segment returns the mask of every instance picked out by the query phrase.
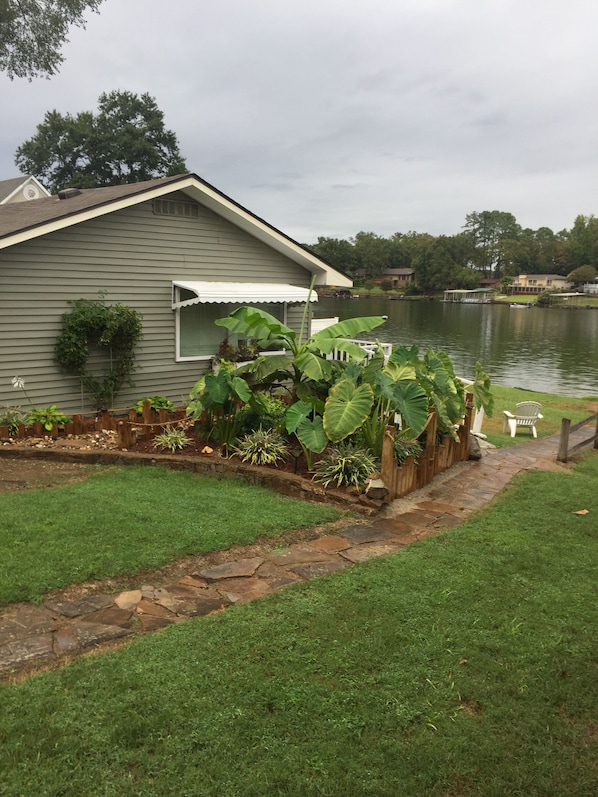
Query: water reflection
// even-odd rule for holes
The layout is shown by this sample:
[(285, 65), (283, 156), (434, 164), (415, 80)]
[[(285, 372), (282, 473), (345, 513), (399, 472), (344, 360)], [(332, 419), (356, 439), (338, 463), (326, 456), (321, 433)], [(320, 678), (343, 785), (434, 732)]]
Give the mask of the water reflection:
[(472, 376), (477, 359), (481, 362), (497, 384), (575, 396), (598, 395), (598, 310), (582, 309), (567, 310), (534, 308), (513, 310), (505, 305), (477, 305), (453, 304), (434, 301), (394, 301), (382, 299), (337, 300), (320, 299), (316, 308), (315, 317), (337, 316), (341, 319), (365, 315), (388, 315), (388, 322), (376, 332), (364, 337), (377, 338), (398, 345), (417, 345), (421, 354), (426, 348), (443, 349), (450, 355), (459, 374)]

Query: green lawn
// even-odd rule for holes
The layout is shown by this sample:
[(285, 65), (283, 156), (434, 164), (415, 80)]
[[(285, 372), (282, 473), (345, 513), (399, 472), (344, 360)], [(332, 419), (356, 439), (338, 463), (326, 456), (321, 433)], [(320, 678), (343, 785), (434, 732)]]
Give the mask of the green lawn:
[(329, 507), (291, 499), (235, 479), (221, 480), (160, 467), (93, 468), (90, 478), (81, 482), (52, 489), (0, 496), (0, 604), (20, 600), (37, 600), (48, 590), (92, 579), (103, 579), (148, 568), (155, 568), (182, 557), (252, 543), (262, 535), (275, 538), (286, 531), (330, 521), (339, 517), (339, 512)]
[(120, 651), (77, 660), (65, 667), (0, 689), (0, 794), (4, 797), (137, 797), (253, 797), (292, 796), (461, 797), (594, 797), (598, 792), (598, 657), (596, 627), (598, 456), (593, 455), (569, 473), (530, 472), (517, 480), (492, 505), (460, 527), (391, 555), (291, 588), (270, 597), (201, 619), (197, 618), (133, 642)]
[[(536, 401), (542, 404), (541, 414), (545, 417), (537, 423), (537, 430), (539, 438), (559, 433), (563, 417), (569, 418), (574, 423), (583, 420), (597, 410), (592, 408), (594, 404), (598, 405), (598, 396), (581, 398), (572, 398), (515, 388), (502, 387), (492, 383), (491, 389), (494, 399), (494, 410), (492, 418), (484, 417), (482, 432), (487, 435), (489, 442), (499, 447), (522, 444), (532, 439), (530, 430), (520, 429), (515, 438), (511, 438), (509, 432), (503, 432), (503, 410), (514, 412), (516, 403), (523, 401)], [(591, 433), (591, 427), (588, 427), (588, 437)]]

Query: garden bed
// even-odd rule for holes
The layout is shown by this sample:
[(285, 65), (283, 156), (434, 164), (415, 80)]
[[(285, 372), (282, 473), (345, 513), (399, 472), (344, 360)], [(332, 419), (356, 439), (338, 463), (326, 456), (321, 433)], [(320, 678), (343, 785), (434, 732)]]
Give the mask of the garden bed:
[(168, 414), (164, 409), (156, 413), (145, 408), (141, 420), (132, 413), (128, 418), (107, 413), (95, 418), (76, 417), (62, 429), (44, 430), (39, 423), (32, 428), (19, 427), (17, 434), (10, 438), (7, 428), (0, 428), (0, 455), (20, 459), (93, 464), (161, 464), (171, 468), (184, 469), (217, 477), (239, 476), (250, 482), (271, 488), (283, 494), (308, 500), (335, 503), (364, 512), (377, 512), (389, 500), (401, 497), (428, 484), (435, 476), (468, 457), (468, 442), (471, 419), (471, 407), (467, 412), (456, 441), (447, 437), (437, 441), (435, 416), (431, 415), (427, 425), (426, 444), (419, 463), (410, 458), (400, 465), (394, 460), (391, 429), (385, 437), (381, 474), (388, 491), (385, 499), (373, 499), (355, 488), (324, 488), (313, 481), (303, 453), (288, 457), (286, 461), (275, 466), (255, 466), (241, 462), (238, 458), (223, 456), (221, 450), (188, 428), (187, 436), (193, 441), (184, 448), (171, 452), (156, 449), (155, 436), (168, 426), (176, 423), (184, 417), (183, 409)]

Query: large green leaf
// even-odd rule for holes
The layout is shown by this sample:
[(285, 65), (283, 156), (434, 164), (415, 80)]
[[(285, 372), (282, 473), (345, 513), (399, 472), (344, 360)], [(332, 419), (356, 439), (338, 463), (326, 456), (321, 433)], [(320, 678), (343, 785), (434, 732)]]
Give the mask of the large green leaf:
[(490, 378), (483, 368), (480, 362), (476, 362), (476, 372), (474, 384), (467, 389), (473, 393), (474, 399), (474, 403), (477, 410), (483, 407), (487, 416), (491, 417), (493, 413), (494, 403), (494, 399), (490, 390), (491, 385)]
[(438, 430), (449, 435), (456, 440), (458, 439), (454, 424), (454, 420), (447, 410), (446, 403), (442, 401), (438, 395), (434, 394), (431, 397), (431, 402), (436, 411), (438, 419)]
[(244, 402), (248, 402), (251, 396), (251, 391), (246, 381), (240, 377), (231, 376), (229, 373), (221, 370), (216, 374), (208, 374), (205, 378), (205, 395), (199, 397), (207, 409), (216, 406), (223, 406), (227, 401), (239, 399)]
[(304, 418), (298, 426), (295, 433), (301, 444), (310, 451), (317, 453), (322, 453), (328, 444), (328, 439), (322, 425), (322, 418), (317, 415), (314, 419)]
[(428, 415), (428, 397), (424, 389), (415, 380), (402, 380), (394, 382), (387, 377), (383, 387), (383, 395), (389, 400), (394, 411), (401, 415), (403, 426), (411, 429), (415, 438), (423, 431)]
[(357, 387), (348, 379), (343, 379), (331, 389), (325, 404), (323, 422), (325, 431), (331, 441), (338, 442), (355, 432), (367, 420), (374, 401), (374, 394), (371, 386), (367, 383)]
[(412, 345), (411, 347), (401, 346), (394, 347), (389, 361), (398, 365), (404, 365), (411, 364), (413, 365), (419, 361), (419, 353), (416, 346)]
[(327, 339), (344, 338), (355, 338), (361, 333), (370, 331), (380, 326), (386, 322), (387, 316), (366, 316), (356, 318), (346, 319), (330, 326), (313, 335), (310, 340), (317, 344)]
[(402, 380), (416, 380), (416, 370), (413, 364), (398, 364), (389, 360), (384, 369), (384, 374), (389, 377), (392, 381), (396, 382)]
[(294, 358), (294, 365), (309, 378), (316, 381), (320, 381), (328, 379), (332, 374), (334, 367), (332, 361), (327, 360), (311, 351), (307, 350), (303, 350)]
[(295, 337), (295, 332), (270, 314), (257, 308), (244, 306), (236, 309), (229, 316), (216, 320), (215, 324), (226, 328), (230, 331), (236, 333), (262, 341), (274, 342), (278, 340), (289, 343), (294, 343)]
[(309, 402), (299, 401), (288, 407), (286, 414), (286, 429), (289, 434), (295, 432), (300, 423), (306, 418), (308, 417), (312, 410), (312, 406)]

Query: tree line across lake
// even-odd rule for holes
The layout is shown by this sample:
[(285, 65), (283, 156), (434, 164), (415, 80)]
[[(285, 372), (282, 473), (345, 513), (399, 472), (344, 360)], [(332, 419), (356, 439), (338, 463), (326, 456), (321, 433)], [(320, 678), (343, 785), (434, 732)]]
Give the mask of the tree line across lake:
[(388, 269), (413, 268), (416, 285), (425, 292), (456, 288), (476, 288), (482, 278), (496, 278), (507, 284), (518, 274), (547, 273), (567, 276), (575, 284), (593, 281), (598, 270), (598, 219), (593, 216), (578, 215), (571, 229), (555, 233), (548, 226), (537, 229), (522, 228), (512, 213), (494, 210), (468, 213), (461, 232), (451, 236), (412, 232), (396, 233), (387, 239), (372, 232), (360, 232), (350, 239), (319, 237), (316, 243), (307, 245), (309, 249), (339, 270), (352, 276), (358, 284), (373, 278), (381, 278)]
[[(506, 284), (519, 274), (547, 273), (568, 276), (573, 285), (593, 281), (598, 267), (598, 218), (578, 214), (571, 229), (555, 233), (548, 226), (534, 230), (521, 227), (512, 213), (495, 210), (468, 213), (462, 230), (458, 234), (437, 236), (410, 231), (385, 238), (373, 232), (359, 232), (350, 239), (323, 237), (306, 246), (338, 270), (352, 276), (355, 283), (382, 276), (389, 269), (413, 269), (418, 290), (426, 292), (455, 288), (476, 288), (482, 278), (496, 278)], [(34, 175), (53, 193), (67, 187), (88, 188), (130, 183), (187, 172), (187, 167), (179, 149), (176, 133), (165, 128), (163, 113), (149, 94), (137, 95), (124, 90), (100, 94), (97, 113), (86, 111), (74, 115), (48, 111), (33, 136), (18, 147), (14, 161), (21, 172)]]

